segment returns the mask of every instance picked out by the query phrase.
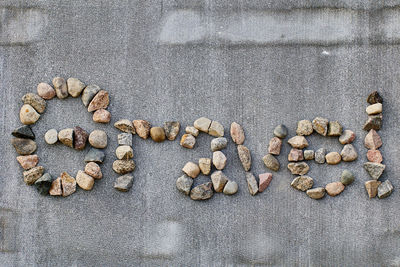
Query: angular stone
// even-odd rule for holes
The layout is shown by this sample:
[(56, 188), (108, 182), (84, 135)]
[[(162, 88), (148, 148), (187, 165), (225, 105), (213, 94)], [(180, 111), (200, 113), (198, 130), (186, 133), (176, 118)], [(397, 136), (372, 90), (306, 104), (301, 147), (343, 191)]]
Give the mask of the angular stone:
[(100, 179), (102, 178), (102, 174), (100, 166), (96, 163), (94, 162), (90, 162), (86, 164), (85, 169), (85, 173), (91, 176), (95, 179)]
[(181, 139), (180, 141), (180, 145), (183, 147), (191, 149), (193, 148), (196, 142), (196, 138), (190, 134), (184, 134)]
[(343, 128), (341, 124), (337, 121), (330, 121), (329, 124), (328, 128), (328, 132), (327, 135), (330, 136), (341, 136), (343, 132)]
[(134, 120), (133, 123), (135, 130), (135, 131), (138, 135), (140, 137), (143, 139), (147, 139), (149, 136), (151, 125), (148, 121), (142, 120)]
[(89, 162), (102, 163), (104, 160), (105, 156), (104, 152), (100, 150), (95, 148), (91, 148), (85, 156), (84, 160), (87, 164)]
[(309, 165), (307, 163), (303, 162), (297, 162), (295, 163), (290, 163), (288, 164), (288, 168), (291, 172), (292, 174), (297, 175), (304, 175), (308, 173), (309, 169)]
[(125, 174), (131, 172), (133, 172), (135, 168), (135, 164), (133, 160), (117, 160), (113, 162), (113, 166), (112, 167), (115, 172), (119, 174)]
[(208, 130), (208, 134), (217, 137), (223, 137), (224, 135), (224, 129), (222, 125), (218, 122), (213, 120)]
[(126, 192), (130, 190), (130, 189), (133, 185), (133, 176), (127, 174), (122, 176), (121, 176), (117, 178), (114, 184), (114, 188), (117, 190), (124, 192)]
[(368, 116), (368, 119), (364, 125), (363, 128), (365, 131), (369, 131), (369, 130), (373, 129), (377, 131), (380, 130), (380, 129), (382, 125), (382, 114), (377, 114), (379, 115), (374, 115)]
[(133, 158), (133, 150), (131, 146), (128, 146), (124, 145), (122, 146), (118, 146), (115, 152), (118, 159), (122, 160), (123, 159), (129, 159)]
[(370, 180), (366, 182), (365, 183), (365, 187), (367, 192), (369, 196), (369, 198), (375, 198), (378, 192), (378, 188), (381, 183), (380, 181), (374, 180)]
[(323, 118), (319, 117), (316, 117), (312, 122), (313, 128), (315, 131), (321, 135), (326, 136), (328, 131), (328, 123), (329, 123), (328, 119)]
[(366, 148), (375, 150), (381, 147), (382, 145), (382, 141), (378, 133), (373, 129), (372, 128), (366, 136), (364, 142), (364, 144)]
[(203, 117), (200, 118), (194, 121), (194, 127), (199, 130), (203, 132), (208, 133), (209, 128), (211, 124), (211, 120), (207, 118)]
[(344, 170), (341, 175), (341, 183), (346, 186), (352, 184), (355, 179), (355, 178), (354, 174), (350, 171), (348, 170)]
[(195, 178), (200, 174), (200, 169), (198, 165), (192, 162), (187, 162), (183, 168), (182, 167), (182, 171), (190, 177), (194, 179)]
[(20, 156), (16, 157), (17, 160), (23, 169), (27, 170), (32, 168), (36, 166), (39, 160), (38, 156), (36, 155), (27, 155), (25, 156)]
[(46, 101), (38, 95), (36, 94), (30, 93), (26, 93), (22, 98), (23, 103), (32, 106), (38, 113), (42, 113), (45, 111), (46, 105)]
[(214, 153), (213, 151), (213, 156), (212, 160), (213, 164), (216, 168), (216, 169), (221, 170), (225, 168), (227, 161), (227, 159), (225, 155), (220, 151), (215, 151)]
[(341, 159), (341, 155), (337, 152), (332, 152), (328, 153), (325, 157), (326, 161), (327, 164), (331, 165), (335, 165), (340, 163)]
[(92, 189), (94, 185), (94, 178), (91, 176), (80, 170), (79, 170), (76, 176), (76, 182), (80, 188), (81, 187), (83, 189), (88, 191)]
[(205, 175), (209, 175), (211, 171), (211, 166), (212, 162), (210, 158), (200, 158), (199, 161), (199, 167), (201, 171), (201, 173)]
[(286, 138), (287, 134), (288, 134), (288, 130), (286, 126), (284, 125), (278, 125), (274, 130), (274, 135), (279, 138), (282, 139)]
[(122, 119), (114, 123), (114, 127), (120, 130), (121, 131), (128, 133), (132, 133), (135, 134), (135, 130), (133, 124), (130, 120), (126, 119)]
[(325, 195), (325, 188), (319, 187), (317, 188), (315, 188), (307, 190), (306, 193), (310, 198), (315, 199), (320, 199), (324, 197)]
[(46, 143), (51, 145), (57, 143), (58, 139), (58, 133), (56, 129), (52, 129), (48, 130), (45, 134), (44, 138)]
[(246, 147), (242, 145), (238, 145), (237, 148), (239, 158), (245, 171), (248, 172), (251, 168), (251, 155), (250, 150)]
[(304, 159), (307, 160), (313, 160), (314, 158), (315, 153), (314, 150), (305, 150), (304, 153)]
[(273, 137), (269, 142), (269, 143), (268, 153), (275, 155), (280, 155), (281, 148), (282, 144), (282, 140), (281, 139), (277, 137)]
[(49, 173), (45, 173), (37, 180), (36, 181), (34, 184), (39, 194), (44, 195), (48, 195), (49, 193), (50, 188), (52, 184), (53, 180), (50, 174)]
[(356, 136), (354, 132), (350, 130), (344, 130), (342, 134), (339, 138), (339, 142), (344, 145), (347, 144), (349, 144), (353, 142)]
[(24, 181), (27, 185), (31, 185), (35, 183), (43, 174), (44, 172), (44, 167), (40, 166), (36, 166), (38, 167), (35, 167), (23, 172), (24, 180)]
[(199, 130), (192, 126), (188, 126), (185, 128), (185, 132), (188, 134), (190, 134), (194, 136), (195, 137), (197, 137), (199, 134)]
[(76, 180), (66, 172), (63, 172), (61, 175), (62, 197), (66, 197), (72, 194), (76, 191)]
[(50, 188), (49, 193), (50, 195), (55, 196), (60, 196), (62, 195), (61, 178), (62, 177), (59, 177), (53, 181)]
[(120, 133), (122, 134), (118, 134), (118, 145), (125, 145), (132, 146), (132, 134), (130, 133)]
[(85, 84), (78, 79), (76, 78), (68, 78), (67, 81), (68, 93), (73, 97), (78, 97), (81, 93), (85, 87)]
[(233, 122), (230, 127), (230, 134), (232, 139), (234, 143), (238, 145), (242, 145), (244, 143), (245, 137), (244, 131), (242, 127), (242, 126), (235, 122)]
[(392, 192), (394, 188), (389, 180), (384, 181), (386, 182), (381, 183), (378, 187), (378, 198), (380, 198), (380, 199), (388, 197)]
[(49, 100), (53, 98), (56, 94), (56, 92), (49, 84), (42, 82), (43, 83), (39, 83), (37, 87), (37, 92), (39, 96), (46, 100)]
[(313, 184), (314, 183), (312, 178), (308, 176), (301, 176), (294, 178), (295, 179), (291, 182), (291, 186), (296, 189), (299, 190), (303, 191), (307, 191), (308, 189), (312, 188)]
[(288, 156), (288, 161), (300, 161), (304, 160), (303, 153), (303, 151), (299, 149), (293, 148), (292, 148), (289, 153)]
[(62, 143), (67, 146), (72, 148), (73, 146), (73, 136), (74, 130), (71, 128), (61, 130), (58, 134), (58, 138), (60, 141)]
[(15, 129), (12, 133), (13, 136), (19, 138), (25, 138), (35, 140), (35, 136), (33, 132), (30, 127), (31, 126), (25, 125), (20, 127), (19, 127)]
[(179, 133), (180, 129), (180, 123), (177, 121), (169, 121), (164, 123), (164, 128), (165, 134), (168, 140), (172, 141), (175, 140)]
[(225, 186), (223, 190), (223, 193), (226, 195), (233, 195), (237, 193), (238, 189), (238, 184), (234, 181), (228, 181)]
[(366, 111), (368, 115), (374, 115), (382, 113), (382, 104), (380, 103), (376, 103), (371, 105), (366, 108)]
[(56, 94), (59, 99), (63, 99), (68, 97), (68, 90), (66, 81), (63, 78), (59, 77), (55, 77), (52, 81), (54, 87), (56, 92)]
[(302, 120), (298, 122), (297, 127), (296, 134), (299, 136), (307, 136), (312, 134), (313, 132), (313, 126), (311, 122), (312, 121), (306, 120)]
[(25, 124), (26, 125), (31, 125), (38, 121), (40, 117), (40, 114), (36, 112), (36, 111), (32, 106), (28, 104), (25, 104), (21, 107), (19, 115), (21, 123)]
[(37, 147), (36, 142), (30, 139), (18, 138), (13, 138), (11, 141), (11, 142), (14, 147), (16, 151), (19, 155), (29, 155), (36, 151)]
[(100, 90), (94, 97), (90, 103), (89, 104), (88, 108), (88, 112), (90, 112), (101, 109), (105, 109), (108, 107), (109, 103), (109, 96), (108, 92), (104, 90)]
[(378, 180), (379, 178), (382, 174), (385, 169), (386, 166), (382, 164), (379, 163), (367, 162), (363, 164), (365, 169), (373, 179)]
[(346, 144), (343, 148), (340, 154), (343, 161), (346, 162), (350, 162), (354, 161), (358, 158), (358, 154), (355, 148), (352, 144)]
[(186, 195), (189, 195), (193, 182), (193, 179), (185, 175), (183, 175), (179, 177), (176, 182), (176, 186), (178, 190)]
[(213, 195), (212, 183), (210, 182), (195, 186), (190, 192), (190, 198), (193, 200), (205, 200), (211, 198)]
[(85, 130), (78, 126), (74, 127), (74, 148), (78, 150), (82, 150), (85, 148), (87, 140), (89, 135)]
[(255, 177), (252, 173), (248, 172), (246, 172), (246, 180), (248, 185), (248, 189), (251, 195), (253, 196), (257, 194), (258, 190), (258, 185)]
[(166, 137), (164, 130), (162, 127), (152, 127), (150, 130), (150, 136), (153, 141), (157, 142), (161, 142), (165, 141)]
[(101, 130), (95, 130), (91, 132), (88, 139), (91, 146), (92, 146), (95, 148), (103, 148), (107, 147), (107, 135), (105, 131)]
[(383, 101), (382, 97), (381, 97), (377, 91), (372, 92), (369, 96), (368, 95), (367, 102), (370, 104), (382, 103)]
[(83, 91), (81, 98), (82, 101), (85, 107), (87, 107), (97, 93), (101, 90), (99, 86), (95, 85), (88, 85)]
[(378, 150), (368, 150), (367, 155), (367, 157), (368, 161), (376, 163), (381, 163), (383, 160), (383, 158), (380, 151)]
[(211, 178), (213, 185), (215, 191), (218, 192), (222, 192), (226, 183), (228, 182), (228, 179), (225, 174), (221, 171), (216, 171), (211, 174)]
[(260, 193), (264, 191), (269, 185), (272, 180), (272, 173), (262, 173), (264, 174), (259, 174), (259, 188), (258, 190)]
[(315, 156), (315, 162), (319, 163), (320, 164), (324, 164), (325, 162), (326, 149), (325, 148), (321, 148), (317, 150), (316, 149)]
[(93, 121), (99, 123), (109, 123), (111, 119), (111, 113), (108, 111), (104, 109), (98, 109), (100, 110), (96, 110), (93, 114)]
[(226, 148), (227, 144), (227, 139), (223, 137), (217, 137), (219, 138), (214, 138), (211, 142), (211, 149), (214, 153), (214, 151), (218, 151), (223, 149)]
[(340, 182), (332, 182), (334, 183), (330, 183), (325, 186), (325, 189), (328, 195), (333, 197), (339, 195), (345, 188), (345, 186)]
[(308, 147), (309, 144), (304, 136), (294, 136), (288, 140), (288, 143), (294, 148), (302, 149)]
[(266, 167), (271, 170), (276, 172), (277, 171), (279, 170), (280, 166), (279, 162), (273, 155), (269, 154), (266, 155), (262, 158), (264, 159), (262, 159)]

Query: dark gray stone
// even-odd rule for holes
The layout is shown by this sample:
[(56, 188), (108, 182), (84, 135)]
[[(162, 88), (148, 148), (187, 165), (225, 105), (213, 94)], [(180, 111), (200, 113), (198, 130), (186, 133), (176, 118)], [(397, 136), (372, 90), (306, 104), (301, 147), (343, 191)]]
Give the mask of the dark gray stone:
[(30, 126), (26, 125), (19, 127), (15, 129), (12, 133), (12, 135), (18, 138), (25, 138), (35, 140), (35, 136)]
[(41, 195), (48, 195), (53, 180), (50, 174), (49, 173), (45, 173), (37, 180), (36, 181), (34, 184), (36, 188)]
[(103, 151), (95, 148), (91, 148), (85, 156), (84, 160), (86, 163), (90, 162), (101, 163), (104, 161), (105, 155)]
[(125, 192), (129, 191), (133, 184), (133, 176), (128, 174), (121, 176), (117, 178), (114, 184), (114, 188), (120, 191)]
[(274, 135), (279, 138), (283, 139), (287, 136), (288, 132), (288, 130), (286, 126), (282, 124), (280, 125), (278, 125), (274, 130)]
[(383, 199), (381, 198), (385, 198), (389, 196), (390, 196), (394, 188), (389, 180), (386, 180), (386, 181), (380, 184), (378, 188), (378, 198)]
[(37, 147), (36, 142), (30, 139), (18, 138), (13, 138), (11, 141), (11, 142), (18, 154), (23, 155), (27, 155), (31, 154), (36, 151)]

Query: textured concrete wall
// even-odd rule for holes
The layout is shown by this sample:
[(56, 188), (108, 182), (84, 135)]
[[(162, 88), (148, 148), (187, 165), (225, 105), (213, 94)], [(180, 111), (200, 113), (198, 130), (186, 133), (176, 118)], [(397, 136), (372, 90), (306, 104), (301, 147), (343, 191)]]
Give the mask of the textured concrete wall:
[[(380, 133), (384, 143), (382, 151), (387, 168), (382, 180), (389, 178), (396, 189), (400, 187), (399, 174), (398, 118), (400, 103), (400, 16), (399, 1), (366, 1), (350, 0), (328, 1), (249, 1), (245, 0), (199, 1), (148, 0), (144, 1), (23, 1), (1, 0), (0, 5), (0, 141), (0, 266), (101, 266), (114, 265), (173, 266), (254, 265), (279, 266), (400, 266), (400, 228), (399, 195), (396, 190), (387, 200), (369, 199), (362, 185), (369, 176), (362, 168), (366, 151), (362, 143), (365, 134), (361, 129), (365, 118), (366, 97), (371, 90), (380, 90), (384, 99), (384, 126)], [(356, 162), (327, 167), (311, 163), (311, 175), (319, 187), (336, 180), (346, 167), (356, 173), (356, 182), (335, 198), (329, 197), (316, 201), (289, 187), (292, 176), (285, 167), (289, 148), (286, 143), (279, 159), (283, 167), (274, 177), (269, 189), (253, 198), (249, 195), (243, 171), (232, 142), (228, 143), (226, 175), (239, 184), (239, 193), (230, 197), (220, 194), (205, 202), (195, 202), (176, 191), (175, 181), (186, 161), (210, 156), (209, 136), (200, 136), (195, 150), (181, 148), (178, 141), (159, 144), (134, 137), (135, 162), (134, 185), (130, 192), (122, 193), (111, 188), (117, 175), (111, 170), (118, 131), (111, 126), (95, 125), (78, 99), (49, 100), (47, 111), (34, 128), (39, 144), (38, 154), (43, 165), (54, 177), (64, 170), (74, 174), (84, 167), (83, 154), (60, 145), (49, 147), (41, 137), (50, 128), (60, 129), (77, 125), (87, 130), (105, 129), (110, 137), (103, 168), (104, 177), (90, 193), (80, 190), (68, 198), (40, 197), (34, 188), (24, 185), (14, 149), (9, 143), (10, 133), (19, 123), (18, 114), (23, 94), (34, 91), (40, 81), (50, 82), (55, 75), (78, 78), (87, 83), (95, 83), (111, 93), (112, 122), (122, 118), (147, 119), (157, 126), (170, 119), (179, 120), (184, 127), (202, 115), (220, 121), (227, 132), (231, 122), (236, 121), (244, 126), (247, 137), (245, 144), (252, 150), (254, 174), (265, 172), (261, 159), (266, 153), (268, 141), (276, 124), (285, 123), (293, 136), (297, 120), (312, 119), (318, 115), (340, 122), (357, 133), (355, 144), (361, 156)], [(323, 146), (336, 151), (341, 149), (337, 140), (312, 136), (309, 140), (313, 149)], [(207, 181), (209, 177), (198, 177), (195, 184)]]

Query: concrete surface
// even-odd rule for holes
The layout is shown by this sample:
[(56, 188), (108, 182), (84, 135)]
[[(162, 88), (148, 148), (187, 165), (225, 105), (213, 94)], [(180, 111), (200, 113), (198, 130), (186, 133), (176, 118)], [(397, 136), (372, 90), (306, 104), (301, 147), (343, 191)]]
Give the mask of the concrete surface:
[[(398, 118), (400, 103), (400, 16), (399, 1), (368, 1), (350, 0), (328, 1), (249, 1), (245, 0), (199, 1), (115, 1), (54, 1), (0, 0), (0, 90), (1, 94), (0, 213), (0, 265), (5, 266), (263, 266), (400, 266), (400, 228), (399, 195), (397, 190), (387, 200), (369, 199), (362, 185), (369, 177), (362, 167), (367, 149), (363, 147), (366, 95), (377, 88), (384, 98), (384, 126), (380, 133), (384, 143), (382, 151), (387, 168), (381, 180), (390, 179), (396, 189), (400, 187), (399, 174)], [(112, 123), (121, 118), (148, 119), (155, 126), (172, 119), (181, 121), (183, 127), (191, 125), (196, 118), (205, 116), (222, 122), (227, 133), (231, 122), (236, 121), (244, 126), (247, 138), (245, 144), (252, 150), (254, 175), (267, 171), (261, 161), (275, 126), (284, 122), (293, 136), (297, 120), (322, 116), (339, 121), (358, 135), (355, 144), (360, 154), (359, 160), (332, 167), (312, 165), (310, 174), (319, 186), (338, 179), (342, 170), (348, 168), (356, 173), (357, 180), (339, 196), (316, 201), (289, 187), (292, 177), (286, 167), (289, 148), (286, 143), (279, 158), (282, 167), (266, 191), (254, 197), (249, 195), (244, 174), (229, 135), (226, 175), (239, 184), (239, 193), (233, 196), (217, 194), (207, 202), (194, 202), (177, 191), (174, 184), (186, 161), (212, 155), (208, 146), (212, 137), (201, 135), (194, 151), (179, 147), (179, 140), (157, 144), (134, 137), (134, 150), (137, 166), (133, 188), (129, 193), (118, 192), (111, 187), (117, 176), (111, 169), (118, 131), (111, 126), (95, 125), (78, 99), (49, 100), (47, 111), (33, 129), (38, 137), (40, 162), (55, 178), (62, 170), (74, 174), (84, 167), (83, 154), (60, 145), (52, 147), (44, 144), (43, 135), (50, 128), (60, 129), (77, 125), (87, 130), (106, 129), (109, 136), (106, 160), (102, 167), (104, 178), (96, 183), (93, 192), (78, 191), (68, 198), (40, 197), (35, 189), (23, 184), (22, 171), (15, 159), (16, 154), (9, 142), (11, 130), (20, 125), (18, 115), (23, 94), (34, 91), (40, 81), (50, 82), (56, 75), (79, 78), (86, 83), (95, 83), (111, 93)], [(331, 150), (340, 150), (337, 140), (312, 136), (309, 140), (313, 149), (323, 146)], [(207, 181), (208, 177), (198, 177), (195, 184)]]

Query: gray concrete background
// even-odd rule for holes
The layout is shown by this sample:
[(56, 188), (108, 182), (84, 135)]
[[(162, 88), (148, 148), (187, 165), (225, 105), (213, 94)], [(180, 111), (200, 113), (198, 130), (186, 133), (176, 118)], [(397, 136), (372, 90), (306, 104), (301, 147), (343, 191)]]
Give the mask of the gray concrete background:
[[(389, 198), (369, 200), (363, 186), (369, 175), (362, 168), (366, 151), (363, 146), (366, 97), (371, 90), (380, 90), (384, 100), (384, 126), (380, 133), (384, 143), (382, 151), (387, 168), (381, 180), (390, 179), (396, 189), (400, 187), (399, 174), (398, 118), (400, 102), (400, 16), (399, 1), (248, 1), (244, 0), (198, 1), (82, 1), (22, 1), (0, 0), (0, 90), (1, 94), (0, 213), (0, 265), (7, 266), (238, 266), (400, 266), (400, 228), (399, 195), (397, 189)], [(11, 130), (20, 125), (18, 115), (22, 95), (34, 91), (40, 81), (50, 82), (57, 75), (67, 78), (76, 77), (88, 84), (95, 83), (110, 92), (112, 120), (110, 126), (95, 125), (79, 99), (49, 100), (47, 110), (34, 127), (39, 146), (40, 163), (55, 177), (64, 170), (73, 174), (84, 167), (84, 154), (60, 145), (46, 146), (42, 137), (49, 128), (61, 129), (78, 125), (89, 131), (97, 128), (106, 129), (110, 140), (102, 170), (104, 175), (91, 192), (78, 191), (68, 198), (41, 197), (34, 188), (23, 184), (22, 171), (15, 159), (16, 154), (9, 142)], [(293, 136), (297, 120), (322, 116), (339, 121), (358, 135), (355, 144), (360, 155), (356, 162), (327, 167), (311, 163), (311, 175), (319, 186), (338, 180), (342, 170), (348, 168), (356, 173), (357, 181), (336, 198), (327, 197), (317, 202), (290, 187), (291, 175), (286, 167), (289, 148), (286, 143), (280, 156), (281, 168), (266, 191), (254, 197), (249, 195), (243, 171), (229, 135), (229, 124), (235, 120), (245, 128), (246, 144), (252, 151), (254, 175), (267, 171), (261, 161), (275, 125), (285, 123)], [(184, 128), (202, 115), (222, 122), (230, 142), (225, 151), (228, 157), (226, 175), (239, 184), (239, 192), (233, 196), (217, 194), (209, 201), (195, 202), (176, 191), (175, 181), (187, 161), (210, 156), (210, 136), (200, 135), (195, 150), (180, 148), (178, 140), (160, 144), (134, 137), (134, 157), (137, 164), (133, 189), (127, 193), (116, 192), (112, 187), (117, 175), (111, 170), (118, 131), (111, 124), (120, 118), (146, 119), (156, 126), (168, 120), (179, 120)], [(336, 139), (322, 138), (314, 135), (308, 139), (313, 149), (324, 147), (339, 152), (340, 146)], [(207, 181), (209, 177), (198, 177), (195, 184)]]

